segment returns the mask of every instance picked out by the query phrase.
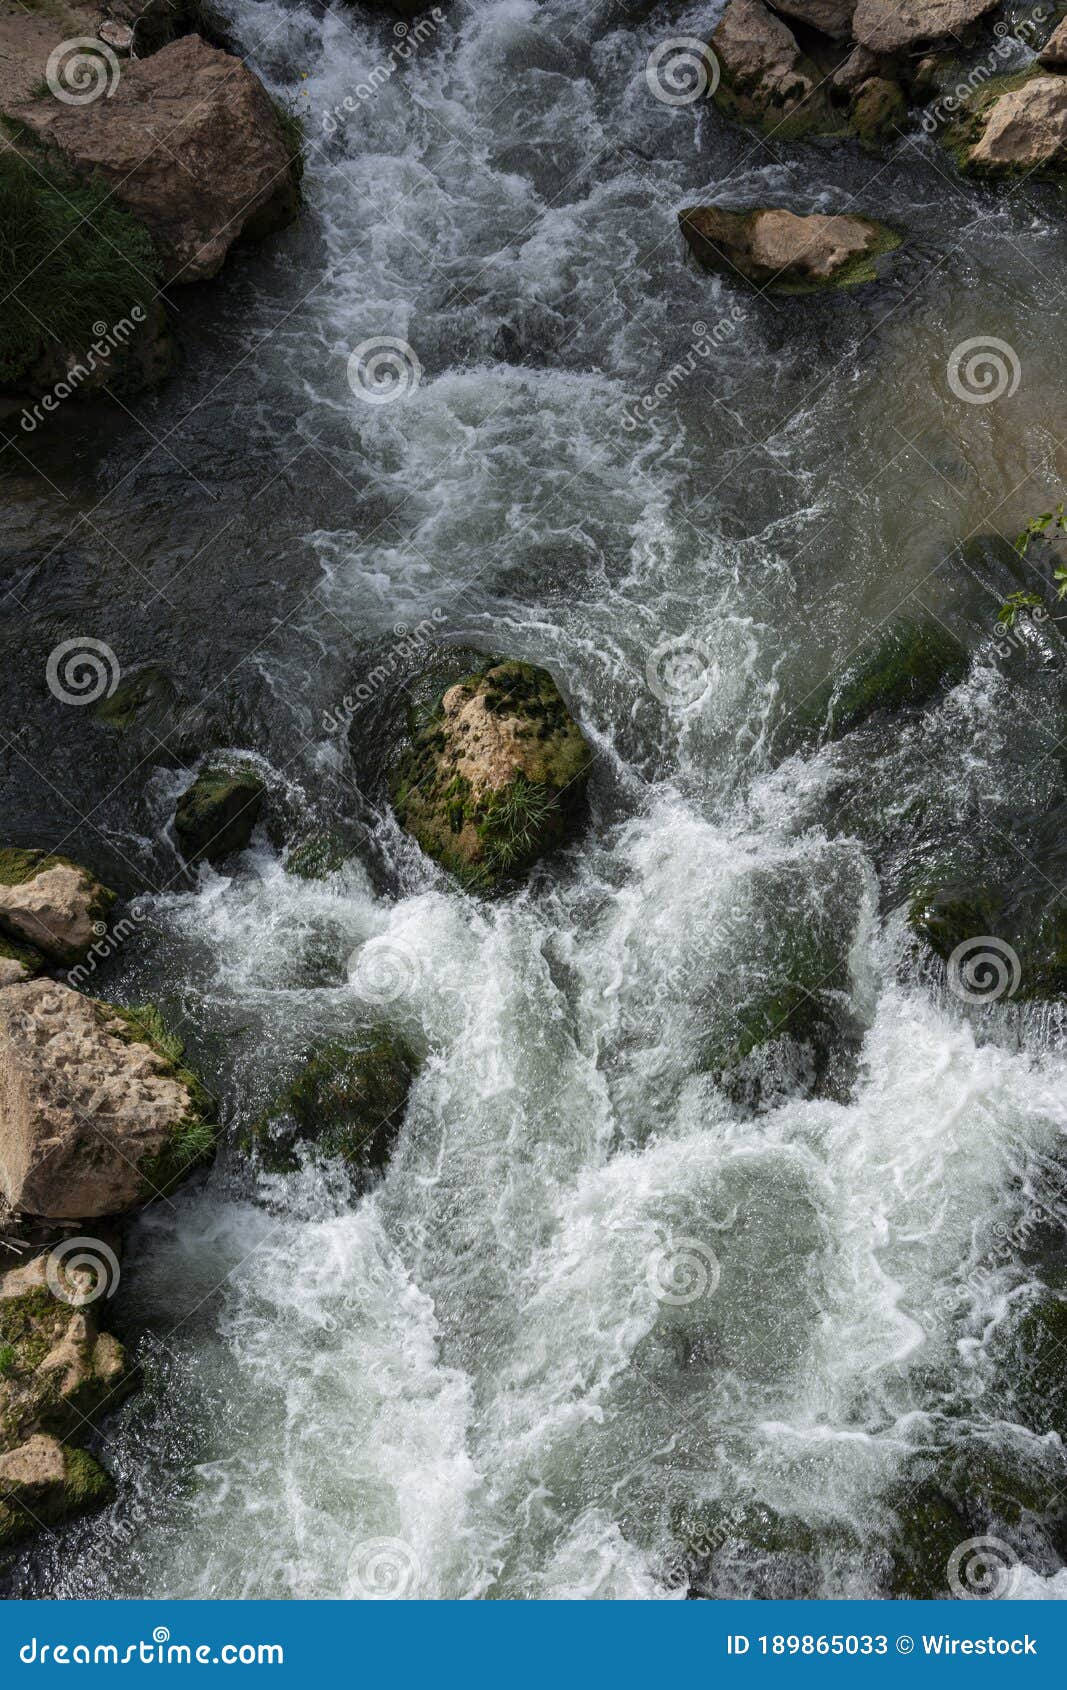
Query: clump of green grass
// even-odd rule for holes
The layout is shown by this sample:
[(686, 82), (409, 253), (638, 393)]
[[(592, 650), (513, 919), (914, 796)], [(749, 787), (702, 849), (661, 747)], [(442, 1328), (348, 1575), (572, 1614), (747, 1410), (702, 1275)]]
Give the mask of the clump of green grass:
[(556, 806), (554, 795), (542, 784), (530, 781), (520, 774), (487, 805), (479, 830), (484, 843), (486, 858), (492, 869), (504, 873), (526, 859), (536, 848), (545, 825)]
[(138, 305), (147, 314), (160, 279), (160, 263), (147, 229), (110, 199), (106, 184), (69, 182), (39, 160), (28, 160), (9, 146), (0, 153), (0, 351), (0, 384), (15, 385), (44, 357), (57, 351), (78, 352), (92, 343), (94, 323), (116, 324)]

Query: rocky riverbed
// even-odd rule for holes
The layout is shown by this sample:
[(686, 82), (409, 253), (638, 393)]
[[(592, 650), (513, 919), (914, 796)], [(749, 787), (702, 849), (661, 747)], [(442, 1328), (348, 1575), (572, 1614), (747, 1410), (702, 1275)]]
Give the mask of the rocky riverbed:
[(1067, 148), (1063, 9), (972, 0), (734, 0), (709, 6), (490, 1), (429, 8), (241, 0), (220, 11), (77, 3), (63, 21), (11, 6), (0, 20), (0, 212), (24, 234), (3, 260), (6, 713), (0, 925), (0, 1562), (8, 1594), (417, 1597), (944, 1595), (968, 1589), (967, 1543), (992, 1536), (1003, 1587), (1059, 1593), (1064, 1577), (1063, 995), (1067, 988), (1062, 856), (1065, 533), (1054, 312)]

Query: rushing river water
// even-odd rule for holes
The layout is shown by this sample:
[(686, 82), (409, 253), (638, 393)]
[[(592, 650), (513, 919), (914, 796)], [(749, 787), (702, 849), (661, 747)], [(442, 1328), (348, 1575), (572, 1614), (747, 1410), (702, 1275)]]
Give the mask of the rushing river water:
[[(1004, 582), (959, 542), (1018, 529), (1059, 487), (1062, 358), (1052, 301), (1067, 247), (1052, 190), (987, 192), (962, 183), (920, 129), (883, 156), (838, 143), (776, 148), (726, 124), (711, 107), (657, 101), (645, 77), (650, 51), (667, 36), (709, 35), (719, 8), (492, 0), (455, 7), (418, 41), (351, 8), (236, 0), (233, 31), (269, 84), (307, 111), (307, 211), (300, 226), (179, 301), (186, 367), (158, 397), (32, 446), (46, 479), (8, 453), (6, 571), (14, 587), (6, 804), (18, 838), (66, 842), (140, 899), (145, 921), (98, 978), (102, 996), (159, 999), (218, 1095), (227, 1140), (217, 1166), (134, 1227), (111, 1323), (146, 1361), (146, 1388), (103, 1426), (99, 1451), (121, 1483), (117, 1505), (27, 1553), (10, 1586), (17, 1594), (262, 1596), (682, 1597), (688, 1543), (715, 1550), (705, 1587), (719, 1594), (866, 1594), (885, 1589), (900, 1483), (955, 1460), (1008, 1451), (1052, 1497), (1065, 1481), (1060, 1443), (1021, 1423), (1010, 1393), (1011, 1331), (1042, 1286), (1061, 1283), (1066, 1068), (1059, 1011), (964, 1005), (909, 948), (901, 906), (917, 860), (943, 840), (1062, 885), (1061, 658), (1036, 634), (998, 658), (990, 634)], [(381, 799), (380, 728), (430, 635), (548, 665), (598, 753), (588, 831), (516, 896), (489, 904), (459, 893), (400, 834)], [(335, 1168), (266, 1177), (249, 1168), (236, 1140), (313, 1035), (375, 1022), (383, 998), (426, 1055), (387, 1176), (358, 1202)], [(907, 230), (908, 244), (883, 285), (803, 302), (758, 297), (685, 262), (676, 209), (703, 199), (870, 212)], [(840, 947), (853, 1042), (827, 1095), (740, 1109), (702, 1072), (708, 1041), (798, 930)], [(968, 678), (919, 716), (806, 753), (788, 735), (805, 695), (898, 609), (943, 617), (974, 651)], [(256, 754), (270, 786), (272, 823), (235, 864), (188, 882), (170, 845), (166, 822), (198, 748), (215, 743)], [(193, 715), (164, 755), (149, 732), (125, 741), (43, 693), (44, 655), (74, 632), (108, 640), (125, 667), (159, 664)], [(954, 348), (976, 335), (1007, 342), (1022, 366), (1017, 392), (986, 406), (959, 398), (946, 379)], [(408, 393), (370, 405), (347, 379), (353, 348), (378, 335), (407, 344)], [(286, 873), (283, 845), (319, 820), (343, 826), (357, 855), (321, 883)], [(1039, 1534), (1018, 1549), (1050, 1593), (1059, 1560)]]

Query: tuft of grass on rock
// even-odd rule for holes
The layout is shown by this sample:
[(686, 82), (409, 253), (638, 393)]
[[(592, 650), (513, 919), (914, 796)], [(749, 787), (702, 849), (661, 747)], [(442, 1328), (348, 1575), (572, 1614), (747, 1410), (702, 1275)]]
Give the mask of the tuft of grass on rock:
[(148, 315), (162, 272), (148, 229), (111, 201), (106, 184), (70, 182), (41, 160), (26, 158), (10, 146), (0, 152), (0, 355), (0, 385), (18, 385), (43, 361), (80, 353), (94, 340), (93, 324), (120, 322), (138, 305)]

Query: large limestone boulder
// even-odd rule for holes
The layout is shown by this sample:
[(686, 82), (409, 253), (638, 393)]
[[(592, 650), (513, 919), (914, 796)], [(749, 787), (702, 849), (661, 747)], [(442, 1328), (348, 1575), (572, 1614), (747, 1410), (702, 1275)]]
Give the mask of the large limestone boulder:
[(391, 775), (391, 796), (398, 819), (428, 853), (468, 885), (491, 889), (526, 872), (542, 856), (571, 837), (581, 822), (592, 759), (590, 750), (547, 671), (518, 661), (496, 661), (451, 685), (415, 732)]
[(822, 88), (819, 73), (800, 47), (788, 25), (759, 0), (731, 0), (711, 39), (711, 46), (720, 66), (720, 78), (714, 101), (729, 115), (779, 133), (783, 138), (811, 128), (820, 129), (828, 124), (829, 96)]
[(856, 0), (772, 0), (774, 10), (836, 39), (847, 39), (851, 32), (853, 15), (856, 8)]
[(42, 979), (0, 990), (0, 1191), (11, 1208), (29, 1215), (65, 1219), (117, 1214), (172, 1186), (188, 1168), (211, 1152), (214, 1135), (205, 1120), (205, 1100), (191, 1073), (179, 1063), (180, 1047), (168, 1046), (157, 1012), (122, 1010), (83, 995), (62, 984)]
[(690, 207), (678, 213), (682, 232), (699, 262), (707, 268), (741, 276), (761, 288), (777, 292), (807, 292), (877, 280), (874, 259), (898, 246), (901, 238), (876, 221), (861, 216), (799, 216), (782, 209), (763, 209), (747, 212), (731, 212), (718, 207)]
[(972, 134), (977, 129), (977, 139), (959, 151), (962, 168), (987, 176), (1006, 176), (1034, 171), (1059, 173), (1067, 167), (1067, 77), (1050, 74), (1036, 74), (1020, 86), (1001, 92), (991, 91), (976, 101), (969, 121)]
[[(34, 948), (56, 963), (72, 965), (84, 957), (100, 932), (116, 896), (86, 870), (68, 859), (36, 850), (0, 849), (0, 934), (5, 933), (17, 943)], [(10, 983), (10, 970), (4, 970), (0, 961), (0, 983)]]
[(855, 39), (872, 52), (887, 54), (910, 51), (930, 43), (963, 35), (983, 16), (998, 4), (1000, 0), (858, 0), (852, 23)]
[(148, 58), (129, 61), (110, 96), (79, 105), (51, 97), (24, 100), (9, 113), (78, 176), (102, 180), (152, 233), (170, 281), (193, 282), (215, 274), (238, 237), (263, 235), (291, 220), (298, 206), (297, 169), (279, 117), (261, 81), (236, 58), (188, 34)]

